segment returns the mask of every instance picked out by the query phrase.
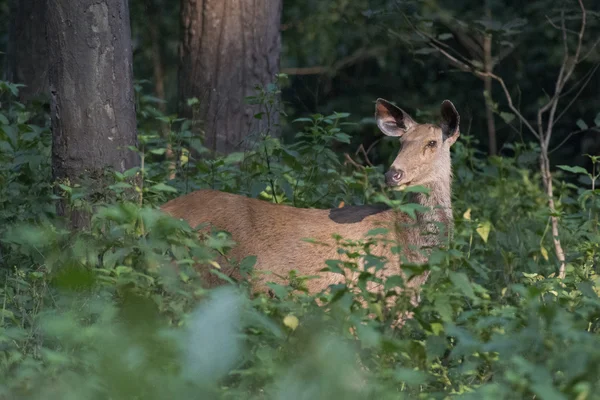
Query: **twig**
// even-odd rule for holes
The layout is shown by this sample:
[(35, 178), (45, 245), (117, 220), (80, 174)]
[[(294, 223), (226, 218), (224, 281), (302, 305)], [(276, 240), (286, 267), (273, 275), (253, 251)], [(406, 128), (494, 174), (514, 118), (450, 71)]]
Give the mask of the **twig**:
[(359, 164), (350, 157), (348, 153), (344, 153), (344, 158), (345, 156), (346, 161), (354, 166), (359, 169), (365, 170), (366, 168), (362, 165)]
[(564, 139), (557, 145), (551, 150), (547, 151), (549, 155), (560, 148), (563, 145), (573, 136), (577, 134), (582, 133), (589, 131), (591, 131), (600, 132), (600, 129), (593, 127), (595, 128), (589, 128), (573, 131), (569, 133), (565, 139)]
[[(556, 29), (562, 31), (562, 28), (560, 27), (554, 22), (546, 15), (546, 19), (551, 26)], [(566, 31), (573, 34), (577, 35), (577, 33), (579, 32), (568, 29)]]
[(479, 71), (477, 73), (483, 76), (489, 76), (498, 82), (501, 86), (505, 95), (509, 107), (517, 117), (529, 130), (535, 137), (539, 139), (540, 137), (536, 130), (533, 127), (524, 117), (521, 113), (514, 105), (512, 98), (504, 81), (502, 78), (492, 73), (487, 73)]
[(363, 145), (361, 143), (355, 153), (357, 156), (361, 151), (365, 158), (365, 162), (370, 166), (373, 167), (373, 165), (369, 159), (367, 152), (365, 150)]
[(380, 138), (376, 140), (370, 145), (369, 146), (367, 150), (366, 149), (367, 154), (370, 153), (370, 152), (376, 144), (377, 145), (382, 139), (383, 138)]
[(583, 61), (589, 57), (589, 56), (598, 45), (599, 43), (600, 45), (600, 37), (590, 48), (586, 54), (582, 57), (581, 57), (580, 61)]
[(567, 105), (563, 109), (559, 115), (555, 118), (555, 123), (559, 121), (560, 119), (573, 104), (587, 86), (589, 83), (591, 79), (600, 66), (600, 64), (596, 64), (586, 75), (588, 75), (585, 79), (585, 80), (576, 94)]

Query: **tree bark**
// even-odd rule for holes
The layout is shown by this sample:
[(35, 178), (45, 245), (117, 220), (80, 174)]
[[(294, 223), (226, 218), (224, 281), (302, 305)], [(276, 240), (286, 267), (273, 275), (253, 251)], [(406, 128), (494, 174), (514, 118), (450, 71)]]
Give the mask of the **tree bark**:
[[(256, 94), (255, 86), (273, 82), (278, 71), (281, 45), (280, 36), (281, 0), (182, 0), (181, 14), (182, 26), (182, 39), (180, 51), (179, 88), (180, 111), (183, 116), (200, 119), (203, 124), (206, 147), (214, 151), (227, 153), (236, 150), (249, 133), (264, 132), (278, 123), (277, 112), (270, 116), (270, 122), (264, 115), (262, 119), (253, 118), (261, 108), (257, 105), (247, 105), (244, 97)], [(185, 102), (194, 96), (199, 100), (198, 114), (194, 115)]]
[[(48, 0), (48, 17), (47, 34), (50, 70), (49, 75), (53, 140), (52, 153), (53, 178), (61, 182), (73, 183), (82, 182), (82, 178), (91, 178), (93, 192), (103, 190), (103, 178), (106, 167), (122, 172), (139, 164), (139, 157), (127, 147), (137, 145), (135, 105), (133, 83), (130, 23), (127, 0)], [(74, 227), (85, 227), (89, 220), (89, 215), (79, 211), (70, 212), (71, 222)], [(65, 202), (60, 202), (58, 211), (61, 215), (69, 212)]]
[(19, 89), (19, 101), (26, 102), (48, 94), (48, 58), (46, 38), (46, 0), (11, 0), (11, 6), (4, 80), (27, 85)]
[(162, 35), (160, 23), (160, 5), (155, 1), (149, 1), (146, 10), (149, 24), (148, 25), (148, 31), (151, 43), (151, 56), (153, 69), (154, 91), (157, 98), (164, 100), (158, 104), (158, 108), (164, 115), (166, 112), (166, 103), (164, 102), (166, 100), (165, 89), (165, 72), (162, 53), (162, 50), (160, 42)]
[(483, 40), (484, 60), (484, 70), (489, 75), (483, 76), (484, 84), (484, 90), (488, 93), (489, 101), (486, 98), (486, 116), (488, 132), (489, 154), (493, 156), (497, 154), (497, 143), (496, 130), (494, 118), (494, 113), (492, 109), (491, 98), (492, 100), (492, 79), (490, 75), (493, 71), (492, 48), (491, 50), (492, 39), (490, 34), (486, 34)]

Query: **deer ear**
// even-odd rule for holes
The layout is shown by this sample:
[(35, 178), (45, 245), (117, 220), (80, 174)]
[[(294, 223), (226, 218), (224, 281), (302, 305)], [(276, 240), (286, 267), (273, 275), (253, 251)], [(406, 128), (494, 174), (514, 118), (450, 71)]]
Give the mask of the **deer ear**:
[(413, 120), (409, 115), (399, 108), (381, 98), (376, 100), (376, 106), (375, 119), (380, 130), (386, 135), (400, 137), (409, 129), (417, 123)]
[(460, 135), (459, 126), (460, 121), (460, 117), (456, 109), (452, 103), (448, 100), (443, 100), (441, 107), (441, 111), (442, 121), (441, 125), (443, 136), (444, 141), (449, 141), (450, 146), (457, 140)]

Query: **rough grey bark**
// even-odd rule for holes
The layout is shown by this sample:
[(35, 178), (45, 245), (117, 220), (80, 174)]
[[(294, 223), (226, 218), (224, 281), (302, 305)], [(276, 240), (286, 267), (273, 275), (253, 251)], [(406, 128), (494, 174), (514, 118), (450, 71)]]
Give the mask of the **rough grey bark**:
[(48, 71), (46, 35), (46, 0), (12, 0), (10, 4), (10, 19), (6, 55), (5, 74), (4, 79), (11, 82), (25, 84), (20, 90), (19, 97), (20, 101), (25, 102), (48, 94)]
[[(52, 155), (53, 176), (57, 181), (79, 182), (83, 177), (90, 178), (94, 185), (91, 189), (95, 191), (102, 189), (102, 177), (106, 168), (110, 167), (122, 172), (140, 163), (137, 154), (126, 147), (137, 145), (136, 123), (133, 82), (130, 22), (127, 0), (48, 0), (48, 20), (47, 31), (49, 59), (49, 75), (53, 140)], [(88, 216), (74, 211), (71, 215), (72, 224), (77, 227), (85, 226)], [(66, 213), (65, 204), (58, 206), (59, 213)]]
[[(245, 97), (256, 94), (255, 86), (273, 82), (278, 71), (281, 46), (280, 33), (280, 24), (282, 4), (281, 0), (182, 0), (181, 14), (182, 26), (182, 39), (180, 53), (179, 90), (181, 115), (201, 120), (205, 136), (205, 147), (220, 152), (230, 152), (239, 148), (242, 141), (248, 134), (266, 130), (278, 122), (277, 113), (271, 116), (271, 121), (267, 121), (266, 115), (260, 120), (253, 118), (259, 111), (259, 107), (246, 104)], [(200, 102), (197, 114), (185, 104), (192, 97), (198, 98)]]

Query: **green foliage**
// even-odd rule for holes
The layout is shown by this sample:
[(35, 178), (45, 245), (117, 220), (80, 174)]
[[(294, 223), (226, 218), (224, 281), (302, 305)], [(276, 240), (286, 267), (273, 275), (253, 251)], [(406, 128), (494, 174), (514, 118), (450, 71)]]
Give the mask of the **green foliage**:
[[(379, 200), (413, 213), (416, 209), (401, 199), (388, 198), (382, 188), (382, 168), (345, 163), (334, 146), (348, 142), (348, 113), (316, 114), (292, 123), (299, 130), (291, 146), (265, 132), (258, 132), (254, 148), (242, 154), (208, 158), (201, 142), (190, 133), (190, 122), (159, 114), (139, 86), (140, 153), (145, 161), (140, 168), (122, 174), (110, 173), (114, 182), (103, 197), (95, 199), (92, 224), (87, 231), (71, 232), (53, 210), (57, 198), (50, 185), (48, 129), (29, 123), (31, 113), (15, 102), (0, 115), (0, 290), (2, 302), (0, 318), (0, 398), (149, 398), (353, 399), (441, 398), (464, 397), (478, 399), (553, 398), (593, 398), (600, 388), (599, 279), (595, 270), (599, 260), (597, 158), (592, 157), (593, 172), (567, 166), (562, 167), (576, 182), (556, 181), (562, 237), (568, 260), (567, 279), (560, 281), (554, 277), (557, 267), (548, 226), (549, 212), (535, 170), (538, 150), (535, 146), (513, 145), (513, 157), (483, 159), (473, 137), (464, 134), (453, 147), (455, 232), (448, 249), (434, 251), (427, 266), (405, 266), (409, 275), (429, 270), (431, 275), (421, 294), (421, 304), (415, 308), (403, 297), (390, 304), (391, 288), (403, 283), (400, 275), (386, 278), (384, 298), (366, 290), (367, 284), (381, 280), (373, 273), (385, 265), (368, 251), (385, 232), (375, 229), (364, 242), (350, 242), (338, 237), (339, 251), (347, 255), (348, 262), (324, 261), (323, 269), (343, 274), (349, 279), (320, 294), (309, 294), (305, 289), (307, 278), (291, 272), (286, 285), (269, 284), (272, 293), (250, 293), (247, 283), (224, 276), (217, 267), (234, 243), (222, 232), (203, 233), (158, 211), (155, 206), (172, 197), (206, 186), (300, 207), (337, 207), (339, 203), (362, 204)], [(205, 289), (206, 272), (231, 281), (232, 285), (215, 289)], [(236, 262), (242, 277), (252, 276), (256, 258), (251, 256)], [(395, 316), (408, 310), (414, 314), (400, 330), (392, 328)], [(81, 200), (80, 189), (63, 185), (61, 195), (70, 196), (71, 204)], [(269, 107), (269, 89), (251, 100)], [(133, 189), (139, 194), (139, 202), (125, 201), (124, 191)], [(364, 255), (370, 271), (362, 270), (357, 260)], [(348, 272), (359, 273), (358, 283), (351, 285)], [(127, 178), (139, 173), (143, 181), (132, 184)]]

